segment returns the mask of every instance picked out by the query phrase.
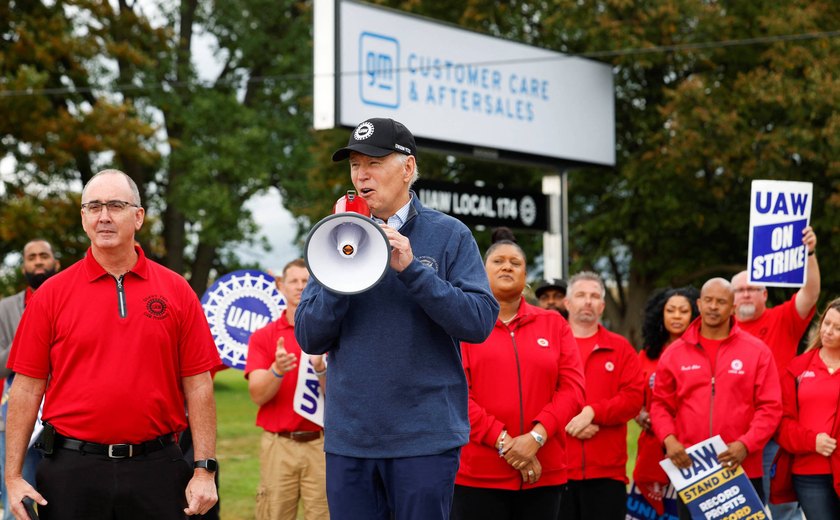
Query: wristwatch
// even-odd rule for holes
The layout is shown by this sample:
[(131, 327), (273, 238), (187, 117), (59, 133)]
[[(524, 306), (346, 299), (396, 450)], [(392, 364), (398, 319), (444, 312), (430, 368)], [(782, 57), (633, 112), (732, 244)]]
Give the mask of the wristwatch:
[(541, 447), (545, 444), (545, 438), (537, 432), (533, 430), (532, 429), (529, 433), (534, 439)]
[(218, 469), (218, 463), (216, 459), (212, 458), (200, 460), (195, 461), (194, 466), (195, 468), (199, 468), (204, 469), (209, 472), (214, 474)]

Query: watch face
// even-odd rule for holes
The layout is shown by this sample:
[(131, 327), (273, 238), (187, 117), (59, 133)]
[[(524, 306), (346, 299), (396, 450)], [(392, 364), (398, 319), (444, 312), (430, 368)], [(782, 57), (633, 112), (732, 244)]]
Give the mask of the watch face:
[(218, 468), (218, 462), (214, 459), (208, 459), (204, 460), (196, 461), (195, 466), (198, 468), (203, 468), (210, 472), (216, 472)]

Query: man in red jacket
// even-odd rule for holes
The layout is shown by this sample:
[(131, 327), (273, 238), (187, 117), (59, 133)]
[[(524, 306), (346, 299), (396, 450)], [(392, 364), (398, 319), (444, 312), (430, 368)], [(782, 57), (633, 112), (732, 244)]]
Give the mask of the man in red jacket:
[[(689, 468), (692, 462), (684, 449), (719, 433), (729, 448), (717, 456), (721, 464), (733, 467), (741, 465), (762, 499), (762, 450), (778, 426), (782, 412), (779, 378), (772, 353), (764, 343), (739, 328), (732, 317), (734, 293), (729, 282), (722, 278), (713, 278), (704, 284), (698, 304), (700, 314), (681, 338), (671, 344), (660, 359), (655, 382), (651, 412), (652, 428), (665, 446), (667, 455), (678, 468)], [(680, 502), (680, 518), (690, 519), (687, 508)]]
[(569, 281), (566, 301), (571, 329), (579, 347), (585, 375), (585, 407), (566, 425), (568, 468), (568, 486), (561, 502), (561, 519), (610, 519), (623, 520), (626, 513), (626, 464), (627, 458), (626, 423), (638, 413), (643, 401), (643, 379), (640, 362), (635, 350), (624, 337), (607, 330), (599, 323), (605, 307), (605, 286), (597, 274), (585, 271), (572, 276)]

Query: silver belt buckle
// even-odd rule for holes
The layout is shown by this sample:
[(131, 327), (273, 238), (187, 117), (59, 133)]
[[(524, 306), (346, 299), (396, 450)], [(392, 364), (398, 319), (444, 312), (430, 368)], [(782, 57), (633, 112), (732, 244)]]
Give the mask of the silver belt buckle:
[[(116, 459), (132, 457), (133, 455), (133, 445), (127, 444), (112, 444), (108, 446), (108, 457), (111, 458), (116, 458)], [(114, 450), (115, 446), (117, 448), (128, 447), (128, 454), (124, 455), (114, 454)]]

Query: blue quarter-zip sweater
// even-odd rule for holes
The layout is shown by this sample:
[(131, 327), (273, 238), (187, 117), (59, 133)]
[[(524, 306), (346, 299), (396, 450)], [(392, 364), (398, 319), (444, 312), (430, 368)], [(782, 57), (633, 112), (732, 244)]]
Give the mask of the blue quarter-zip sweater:
[(341, 295), (331, 292), (312, 280), (307, 285), (295, 315), (295, 335), (302, 349), (309, 354), (329, 353), (325, 411), (325, 451), (339, 455), (362, 458), (395, 458), (437, 454), (466, 444), (469, 438), (468, 391), (460, 357), (459, 342), (481, 343), (490, 335), (498, 314), (499, 306), (490, 290), (485, 270), (475, 241), (467, 227), (456, 219), (427, 208), (412, 194), (411, 211), (400, 232), (410, 239), (414, 260), (401, 274), (390, 269), (379, 284), (366, 292), (354, 295)]

